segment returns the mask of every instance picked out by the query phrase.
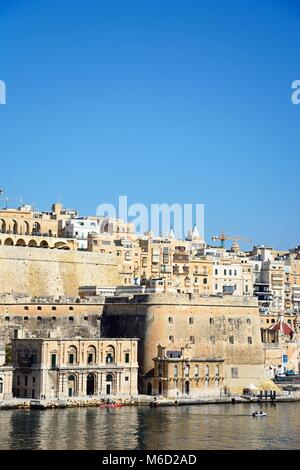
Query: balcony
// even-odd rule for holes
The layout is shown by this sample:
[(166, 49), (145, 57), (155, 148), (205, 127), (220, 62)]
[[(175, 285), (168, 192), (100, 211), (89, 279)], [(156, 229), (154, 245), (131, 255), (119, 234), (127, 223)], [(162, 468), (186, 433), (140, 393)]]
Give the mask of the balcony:
[(173, 262), (176, 263), (189, 263), (189, 255), (183, 254), (174, 254), (173, 257)]

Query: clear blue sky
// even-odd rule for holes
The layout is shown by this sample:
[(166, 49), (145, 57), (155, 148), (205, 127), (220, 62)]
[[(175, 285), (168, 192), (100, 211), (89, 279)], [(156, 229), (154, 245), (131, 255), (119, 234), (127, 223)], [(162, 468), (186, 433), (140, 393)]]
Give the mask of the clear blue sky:
[(222, 231), (252, 238), (255, 242), (286, 248), (300, 243), (300, 193), (299, 189), (300, 107), (291, 103), (291, 82), (300, 78), (300, 5), (298, 0), (214, 0), (210, 1), (142, 0), (97, 0), (0, 0), (0, 78), (7, 84), (7, 105), (0, 105), (0, 184), (11, 198), (22, 196), (26, 202), (35, 202), (38, 209), (45, 210), (57, 199), (61, 199), (65, 206), (78, 208), (81, 214), (93, 214), (100, 202), (116, 203), (119, 194), (128, 195), (129, 203), (205, 203), (206, 239)]

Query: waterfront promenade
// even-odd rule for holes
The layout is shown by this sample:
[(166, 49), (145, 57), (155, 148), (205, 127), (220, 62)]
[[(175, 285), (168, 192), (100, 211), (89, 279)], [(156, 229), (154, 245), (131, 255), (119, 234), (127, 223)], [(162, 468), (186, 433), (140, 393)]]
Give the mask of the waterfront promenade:
[(37, 400), (18, 398), (14, 398), (10, 400), (0, 401), (0, 410), (19, 409), (45, 409), (62, 408), (103, 407), (108, 405), (133, 406), (149, 406), (153, 407), (180, 406), (218, 404), (238, 404), (267, 403), (300, 402), (300, 392), (283, 392), (277, 395), (275, 399), (255, 397), (256, 396), (248, 397), (235, 395), (220, 397), (205, 397), (197, 399), (187, 398), (169, 399), (162, 397), (155, 397), (147, 395), (141, 395), (129, 397), (116, 397), (108, 399), (107, 397), (90, 397), (80, 398), (74, 397), (63, 400), (52, 399), (44, 400)]

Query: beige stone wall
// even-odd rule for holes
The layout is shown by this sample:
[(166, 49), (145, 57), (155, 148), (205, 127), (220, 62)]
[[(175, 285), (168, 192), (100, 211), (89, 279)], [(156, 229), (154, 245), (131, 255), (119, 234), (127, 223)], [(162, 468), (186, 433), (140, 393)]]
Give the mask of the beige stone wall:
[[(153, 368), (153, 359), (156, 355), (158, 345), (164, 345), (167, 349), (175, 350), (189, 344), (192, 349), (193, 357), (225, 358), (224, 366), (227, 384), (233, 384), (231, 377), (231, 367), (238, 367), (238, 380), (234, 380), (234, 386), (246, 386), (252, 383), (257, 384), (262, 380), (264, 371), (264, 357), (260, 331), (260, 318), (256, 299), (248, 297), (240, 297), (226, 296), (222, 298), (212, 297), (205, 298), (198, 296), (176, 295), (172, 297), (166, 294), (140, 296), (129, 303), (113, 303), (105, 306), (102, 319), (102, 325), (103, 333), (108, 336), (135, 336), (140, 338), (139, 347), (139, 354), (140, 372), (146, 376), (150, 374)], [(229, 337), (234, 337), (234, 344), (230, 344)], [(143, 386), (145, 390), (145, 379), (141, 378)], [(194, 344), (190, 341), (193, 336)], [(193, 317), (193, 324), (189, 322)], [(251, 344), (247, 341), (251, 337)]]
[(39, 338), (47, 338), (50, 334), (52, 338), (62, 338), (79, 336), (88, 337), (99, 337), (100, 331), (100, 324), (103, 307), (103, 303), (52, 303), (2, 303), (0, 306), (0, 339), (7, 343), (14, 337), (15, 330), (19, 331), (19, 337), (27, 338), (33, 336)]
[(9, 292), (27, 293), (31, 295), (69, 295), (74, 296), (78, 295), (78, 287), (84, 285), (102, 285), (111, 286), (120, 284), (119, 276), (114, 258), (108, 254), (58, 250), (40, 249), (25, 247), (20, 247), (0, 246), (0, 293)]

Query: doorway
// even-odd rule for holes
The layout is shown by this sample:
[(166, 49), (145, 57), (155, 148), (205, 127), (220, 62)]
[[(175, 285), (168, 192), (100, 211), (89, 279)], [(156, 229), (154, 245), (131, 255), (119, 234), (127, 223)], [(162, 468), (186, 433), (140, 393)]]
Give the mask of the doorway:
[(95, 378), (93, 374), (89, 374), (87, 377), (86, 392), (87, 395), (94, 395), (95, 389)]

